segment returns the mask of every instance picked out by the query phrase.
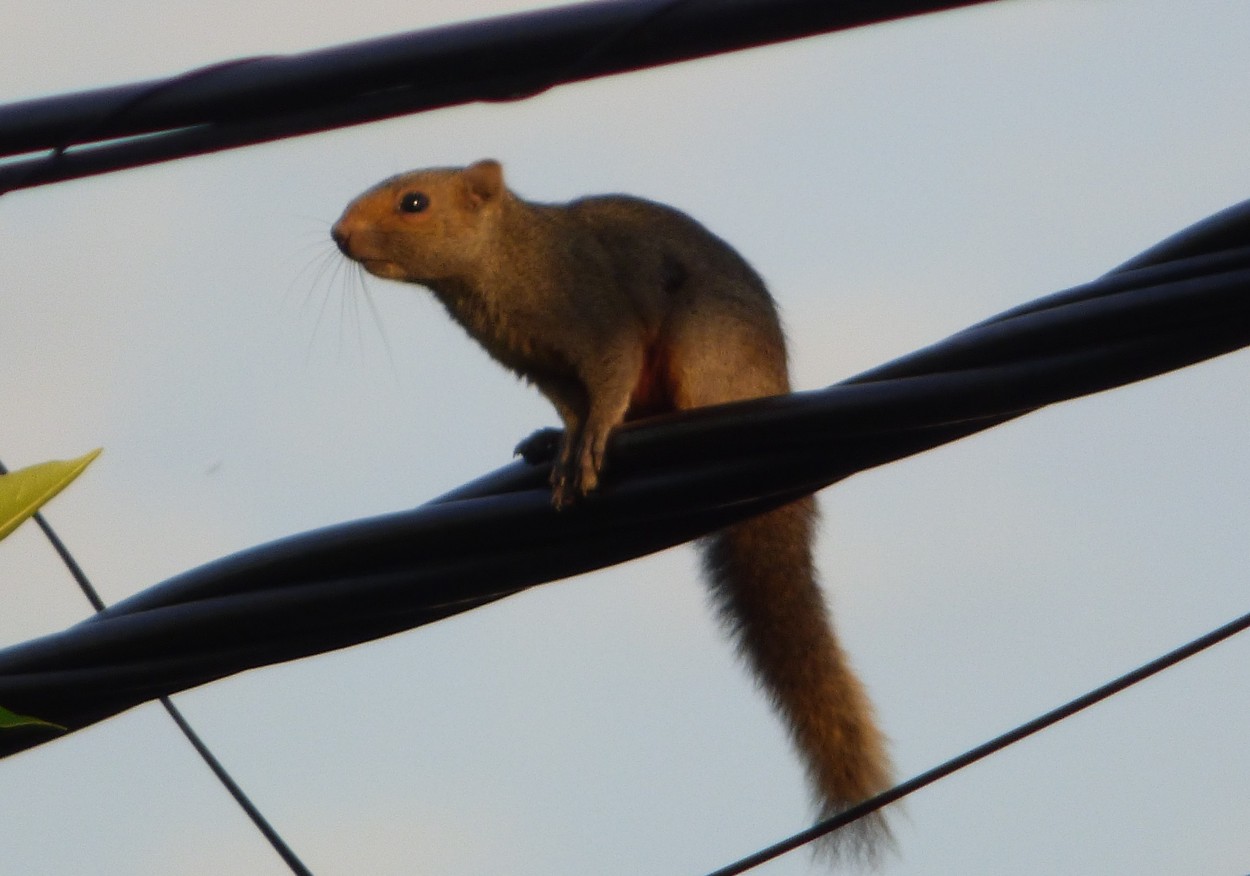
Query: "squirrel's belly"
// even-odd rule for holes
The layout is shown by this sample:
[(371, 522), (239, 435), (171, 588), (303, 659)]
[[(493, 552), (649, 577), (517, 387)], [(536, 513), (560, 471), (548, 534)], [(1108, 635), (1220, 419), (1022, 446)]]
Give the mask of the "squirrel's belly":
[(648, 347), (643, 364), (631, 395), (628, 409), (625, 416), (626, 421), (674, 411), (674, 390), (669, 351), (666, 345), (658, 343)]

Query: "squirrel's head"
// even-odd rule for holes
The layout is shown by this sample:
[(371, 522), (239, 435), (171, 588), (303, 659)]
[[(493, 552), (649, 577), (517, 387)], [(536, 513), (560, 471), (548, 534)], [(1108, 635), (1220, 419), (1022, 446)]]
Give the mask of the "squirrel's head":
[(339, 249), (371, 273), (384, 278), (426, 284), (442, 280), (469, 279), (482, 256), (481, 247), (507, 193), (500, 163), (485, 159), (465, 168), (445, 168), (417, 171), (390, 178), (352, 200), (330, 232)]

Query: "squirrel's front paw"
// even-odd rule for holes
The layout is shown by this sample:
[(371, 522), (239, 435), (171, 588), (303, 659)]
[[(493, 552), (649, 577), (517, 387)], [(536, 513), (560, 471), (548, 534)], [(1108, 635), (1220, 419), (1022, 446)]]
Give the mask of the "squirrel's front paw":
[(576, 493), (565, 478), (558, 479), (554, 477), (552, 479), (552, 503), (557, 511), (570, 507), (576, 500)]
[(599, 483), (599, 473), (587, 456), (581, 455), (573, 459), (559, 459), (553, 466), (551, 478), (553, 505), (558, 509), (568, 508), (584, 498), (589, 493), (597, 488)]
[(538, 430), (518, 443), (514, 450), (514, 456), (519, 456), (527, 463), (531, 465), (538, 465), (552, 461), (556, 456), (559, 450), (563, 434), (562, 430), (550, 427), (546, 427)]

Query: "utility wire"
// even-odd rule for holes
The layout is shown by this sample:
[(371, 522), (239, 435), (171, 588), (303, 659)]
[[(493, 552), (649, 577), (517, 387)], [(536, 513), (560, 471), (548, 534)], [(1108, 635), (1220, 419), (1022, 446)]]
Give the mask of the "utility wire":
[(251, 820), (255, 826), (296, 876), (312, 876), (312, 873), (253, 803), (186, 720), (168, 696), (161, 696), (160, 701), (169, 715), (206, 764)]
[[(169, 697), (163, 695), (158, 698), (162, 706), (198, 754), (276, 852), (296, 876), (313, 876), (311, 872), (259, 810), (208, 747)], [(59, 536), (40, 512), (35, 512), (33, 519), (62, 561), (84, 595), (96, 612), (103, 612), (107, 607), (96, 589)], [(6, 466), (0, 461), (0, 476), (10, 473)]]
[(1250, 612), (1238, 618), (1019, 726), (888, 790), (790, 837), (727, 866), (712, 872), (707, 876), (736, 876), (848, 825), (872, 813), (1061, 721), (1250, 628)]
[[(828, 389), (693, 411), (621, 428), (611, 439), (612, 471), (603, 488), (573, 515), (552, 510), (545, 467), (517, 462), (422, 506), (289, 537), (213, 561), (123, 600), (66, 630), (0, 649), (0, 703), (77, 730), (136, 705), (248, 669), (357, 644), (451, 616), (545, 582), (600, 568), (690, 540), (882, 464), (976, 433), (1055, 402), (1122, 385), (1250, 345), (1250, 205), (1249, 201), (1200, 222), (1096, 281), (1012, 309), (940, 342)], [(0, 758), (55, 738), (35, 727), (0, 733)]]
[[(915, 15), (965, 7), (993, 0), (875, 0), (871, 3), (821, 0), (599, 0), (462, 23), (295, 54), (229, 62), (179, 77), (92, 90), (0, 106), (0, 155), (13, 158), (0, 164), (0, 192), (222, 150), (476, 101), (518, 100), (564, 84)], [(30, 154), (55, 148), (73, 135), (72, 147), (49, 158)]]

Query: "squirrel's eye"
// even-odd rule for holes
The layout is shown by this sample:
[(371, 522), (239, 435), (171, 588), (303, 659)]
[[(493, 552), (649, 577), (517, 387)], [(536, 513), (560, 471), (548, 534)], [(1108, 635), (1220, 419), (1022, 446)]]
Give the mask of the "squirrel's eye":
[(424, 192), (416, 191), (404, 193), (399, 202), (399, 208), (401, 212), (410, 213), (420, 213), (427, 209), (430, 203), (429, 198)]

